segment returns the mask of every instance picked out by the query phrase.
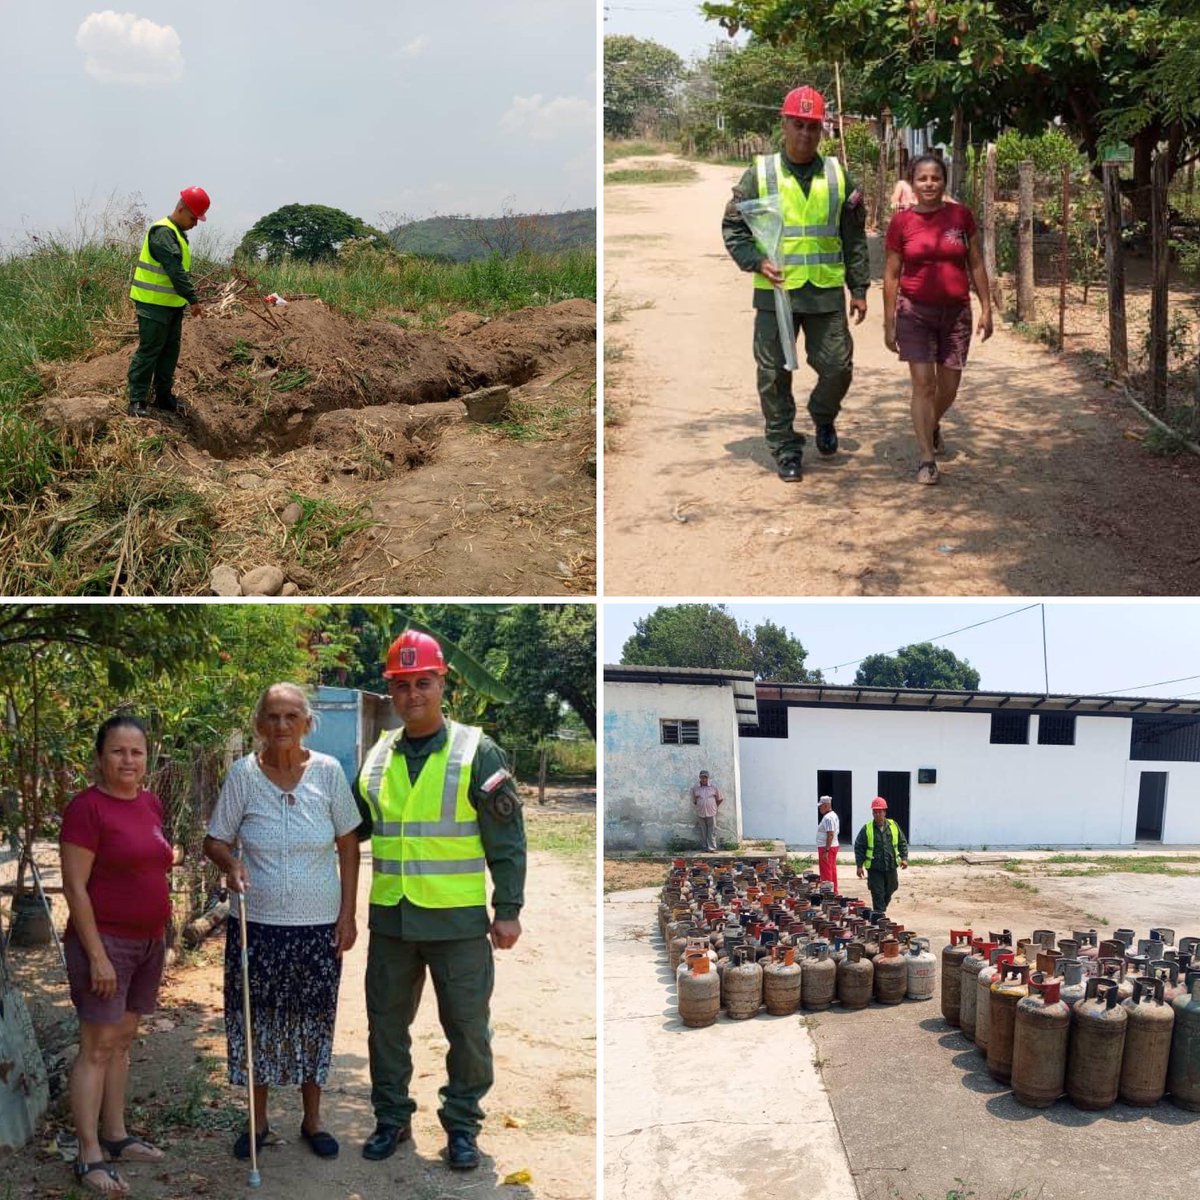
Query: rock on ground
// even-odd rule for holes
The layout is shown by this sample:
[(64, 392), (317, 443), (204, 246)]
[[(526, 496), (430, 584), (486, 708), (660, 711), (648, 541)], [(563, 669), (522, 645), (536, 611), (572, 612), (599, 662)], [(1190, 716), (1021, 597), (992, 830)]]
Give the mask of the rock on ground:
[(285, 581), (285, 574), (278, 566), (264, 565), (251, 570), (242, 575), (240, 582), (242, 594), (273, 596), (279, 594)]

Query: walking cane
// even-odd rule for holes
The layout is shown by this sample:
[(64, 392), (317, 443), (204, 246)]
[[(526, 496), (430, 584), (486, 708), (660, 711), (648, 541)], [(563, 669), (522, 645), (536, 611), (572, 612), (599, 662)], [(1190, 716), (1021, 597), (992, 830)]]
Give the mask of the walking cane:
[(239, 906), (241, 941), (241, 962), (243, 993), (243, 1009), (246, 1049), (247, 1077), (247, 1098), (249, 1121), (251, 1167), (247, 1181), (248, 1188), (257, 1188), (262, 1184), (257, 1165), (256, 1121), (255, 1112), (253, 1052), (247, 941), (247, 916), (246, 895), (244, 889), (239, 895)]

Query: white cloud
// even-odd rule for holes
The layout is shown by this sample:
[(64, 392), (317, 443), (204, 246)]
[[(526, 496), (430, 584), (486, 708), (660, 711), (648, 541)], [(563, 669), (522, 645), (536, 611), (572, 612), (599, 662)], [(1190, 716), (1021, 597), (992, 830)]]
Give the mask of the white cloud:
[(529, 97), (515, 96), (510, 107), (500, 118), (500, 127), (507, 133), (524, 136), (537, 141), (548, 141), (579, 132), (594, 132), (596, 121), (594, 103), (579, 97), (556, 97), (546, 102), (540, 93)]
[(106, 10), (88, 15), (77, 30), (76, 45), (84, 53), (86, 74), (99, 82), (141, 86), (175, 82), (183, 78), (184, 64), (179, 36), (173, 27), (160, 25), (131, 13), (122, 13)]
[(430, 45), (431, 40), (427, 34), (420, 34), (414, 39), (398, 49), (393, 57), (400, 58), (415, 58), (422, 54)]

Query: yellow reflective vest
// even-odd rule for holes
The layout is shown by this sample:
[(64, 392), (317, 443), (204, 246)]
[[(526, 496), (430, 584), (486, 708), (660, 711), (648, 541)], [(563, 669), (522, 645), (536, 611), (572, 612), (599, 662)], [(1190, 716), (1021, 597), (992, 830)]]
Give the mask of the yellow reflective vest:
[[(864, 861), (865, 870), (870, 870), (873, 864), (876, 823), (872, 820), (866, 824), (866, 853)], [(899, 865), (900, 861), (898, 824), (892, 819), (887, 818), (885, 822), (891, 836), (895, 865)]]
[[(789, 291), (810, 283), (819, 288), (843, 287), (845, 283), (845, 266), (839, 221), (846, 198), (846, 178), (840, 162), (832, 156), (824, 157), (824, 174), (813, 174), (807, 197), (795, 175), (784, 165), (781, 153), (755, 157), (759, 199), (777, 195), (781, 200), (784, 224), (782, 247), (784, 285)], [(764, 276), (755, 273), (755, 288), (768, 289), (772, 286)]]
[(446, 743), (425, 760), (415, 782), (410, 782), (406, 756), (393, 750), (404, 729), (386, 731), (369, 752), (359, 774), (360, 793), (365, 797), (372, 816), (373, 877), (370, 895), (372, 905), (395, 906), (403, 898), (420, 907), (436, 909), (486, 905), (485, 858), (476, 811), (469, 798), (471, 769), (482, 735), (481, 729), (448, 721)]
[[(135, 266), (130, 295), (133, 300), (141, 303), (171, 307), (184, 307), (188, 302), (176, 292), (168, 276), (158, 261), (152, 257), (149, 247), (150, 230), (148, 228)], [(182, 232), (168, 217), (154, 222), (150, 229), (160, 226), (169, 227), (175, 234), (182, 252), (182, 264), (185, 271), (191, 271), (191, 253), (189, 244)]]

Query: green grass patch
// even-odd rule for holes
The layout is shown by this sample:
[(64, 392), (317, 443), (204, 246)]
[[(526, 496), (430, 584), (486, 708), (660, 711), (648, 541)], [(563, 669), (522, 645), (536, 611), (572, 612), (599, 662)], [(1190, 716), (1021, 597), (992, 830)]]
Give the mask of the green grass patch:
[(181, 1089), (173, 1091), (171, 1100), (159, 1109), (146, 1108), (150, 1141), (161, 1139), (166, 1132), (177, 1130), (227, 1132), (242, 1129), (246, 1118), (240, 1098), (234, 1096), (225, 1080), (222, 1065), (216, 1057), (202, 1054), (190, 1069)]
[(366, 504), (347, 508), (332, 501), (312, 498), (291, 492), (288, 500), (301, 505), (301, 515), (290, 531), (290, 539), (299, 562), (307, 568), (318, 571), (331, 565), (336, 559), (336, 551), (349, 536), (371, 526), (373, 522)]
[(603, 150), (603, 161), (607, 163), (628, 157), (660, 155), (669, 152), (669, 148), (666, 144), (642, 140), (633, 140), (627, 141), (612, 139), (605, 139)]
[(1051, 856), (1032, 865), (1038, 870), (1048, 866), (1082, 866), (1082, 871), (1046, 871), (1044, 873), (1061, 877), (1082, 876), (1095, 876), (1116, 873), (1127, 873), (1175, 876), (1188, 876), (1200, 873), (1200, 855), (1097, 855), (1061, 854)]
[(530, 850), (546, 851), (571, 857), (593, 857), (596, 850), (596, 822), (592, 816), (581, 814), (570, 814), (553, 816), (537, 814), (536, 806), (527, 809), (527, 813), (532, 812), (532, 817), (527, 815), (526, 823), (527, 843)]
[(674, 163), (660, 166), (650, 166), (639, 168), (624, 168), (606, 172), (604, 176), (604, 185), (668, 184), (672, 185), (690, 182), (697, 177), (697, 171), (691, 165)]

